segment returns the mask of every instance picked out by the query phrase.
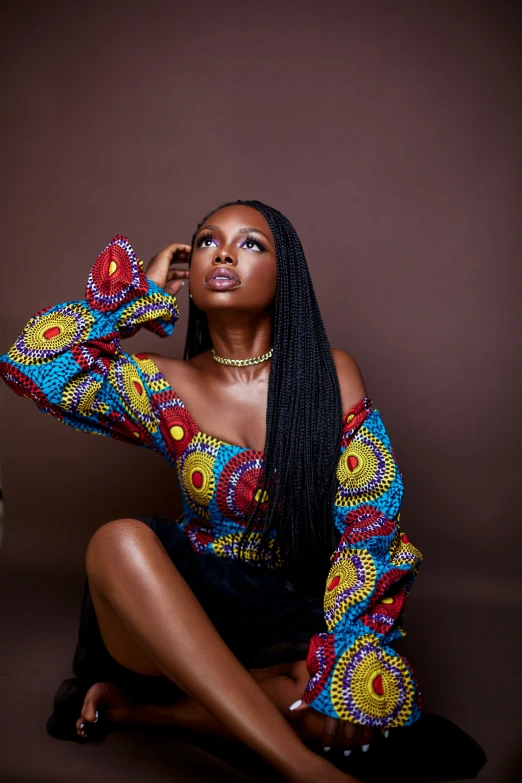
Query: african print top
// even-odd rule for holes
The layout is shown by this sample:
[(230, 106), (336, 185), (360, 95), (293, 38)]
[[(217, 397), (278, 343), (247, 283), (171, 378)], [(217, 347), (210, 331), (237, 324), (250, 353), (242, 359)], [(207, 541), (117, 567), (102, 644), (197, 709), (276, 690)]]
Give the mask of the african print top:
[[(121, 340), (134, 334), (143, 326), (163, 338), (171, 334), (179, 314), (176, 299), (146, 277), (143, 267), (126, 238), (117, 234), (98, 257), (88, 277), (85, 299), (63, 303), (39, 311), (31, 318), (10, 350), (0, 357), (0, 376), (18, 395), (31, 398), (42, 411), (83, 432), (104, 435), (161, 453), (176, 469), (183, 499), (183, 515), (177, 520), (197, 553), (211, 553), (217, 557), (236, 558), (244, 526), (244, 514), (262, 469), (263, 453), (224, 442), (201, 431), (186, 406), (147, 354), (122, 352)], [(421, 555), (400, 528), (400, 509), (403, 492), (402, 476), (378, 409), (365, 396), (342, 417), (344, 426), (337, 470), (337, 490), (334, 512), (339, 538), (325, 586), (324, 604), (325, 632), (312, 636), (306, 660), (310, 676), (304, 697), (309, 706), (326, 715), (370, 726), (394, 727), (411, 724), (420, 717), (420, 692), (410, 663), (390, 646), (403, 635), (404, 604), (421, 562)], [(276, 541), (262, 559), (253, 540), (249, 553), (251, 564), (277, 569), (281, 562)]]

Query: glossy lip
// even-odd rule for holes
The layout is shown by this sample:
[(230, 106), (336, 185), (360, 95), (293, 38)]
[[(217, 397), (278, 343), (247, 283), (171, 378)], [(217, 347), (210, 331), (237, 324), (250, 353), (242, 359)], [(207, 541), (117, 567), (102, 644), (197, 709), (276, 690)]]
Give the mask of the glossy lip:
[(205, 277), (205, 283), (218, 277), (222, 277), (227, 278), (241, 284), (241, 280), (235, 271), (229, 268), (223, 267), (214, 267)]

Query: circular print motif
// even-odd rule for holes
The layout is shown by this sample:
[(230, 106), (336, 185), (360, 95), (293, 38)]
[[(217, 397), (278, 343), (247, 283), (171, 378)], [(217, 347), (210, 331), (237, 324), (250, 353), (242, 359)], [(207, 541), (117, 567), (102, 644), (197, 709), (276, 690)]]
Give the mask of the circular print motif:
[(104, 312), (114, 310), (131, 298), (148, 291), (148, 283), (146, 278), (141, 272), (141, 268), (130, 244), (124, 236), (116, 235), (98, 257), (89, 275), (86, 296), (87, 301), (92, 308)]
[(333, 634), (320, 633), (315, 635), (311, 638), (306, 661), (307, 666), (310, 677), (305, 690), (305, 701), (310, 704), (321, 693), (327, 682), (333, 665), (335, 661), (335, 645)]
[(90, 414), (98, 392), (103, 384), (102, 379), (98, 380), (93, 376), (86, 374), (83, 374), (70, 380), (65, 386), (62, 393), (61, 406), (69, 412), (74, 413), (78, 412), (86, 415)]
[(129, 359), (122, 356), (111, 364), (109, 375), (109, 382), (114, 388), (128, 413), (142, 423), (151, 434), (157, 431), (157, 426), (146, 387), (134, 363)]
[(207, 519), (210, 517), (208, 506), (214, 494), (215, 488), (214, 468), (215, 458), (219, 448), (219, 441), (202, 433), (198, 433), (182, 453), (178, 466), (178, 475), (182, 489), (189, 505), (200, 515)]
[(391, 455), (384, 445), (376, 436), (363, 426), (341, 455), (337, 469), (338, 489), (336, 499), (336, 504), (342, 506), (357, 505), (363, 502), (367, 503), (375, 500), (389, 489), (395, 476), (395, 464)]
[(77, 343), (86, 341), (94, 322), (94, 318), (87, 308), (76, 302), (62, 306), (59, 310), (34, 317), (30, 320), (8, 353), (9, 357), (20, 364), (29, 365), (36, 365), (45, 364)]
[(405, 660), (400, 655), (390, 655), (380, 647), (378, 639), (371, 633), (358, 639), (339, 659), (332, 675), (331, 694), (333, 706), (341, 719), (356, 723), (374, 726), (399, 726), (405, 723), (412, 712), (415, 695), (414, 681)]
[(362, 548), (361, 550), (345, 550), (343, 557), (333, 564), (329, 572), (324, 599), (325, 618), (328, 629), (331, 630), (343, 616), (349, 607), (359, 603), (371, 595), (376, 580), (376, 568), (371, 554)]
[(251, 450), (246, 450), (230, 458), (225, 465), (220, 475), (217, 490), (217, 502), (220, 512), (226, 517), (241, 524), (246, 522), (246, 514), (249, 504), (252, 500), (260, 501), (259, 511), (265, 514), (268, 504), (268, 495), (266, 491), (256, 489), (263, 472), (262, 452)]
[(215, 535), (213, 525), (211, 521), (200, 517), (195, 517), (189, 521), (185, 528), (185, 532), (188, 537), (192, 547), (196, 552), (201, 553), (207, 550), (208, 546), (213, 542)]

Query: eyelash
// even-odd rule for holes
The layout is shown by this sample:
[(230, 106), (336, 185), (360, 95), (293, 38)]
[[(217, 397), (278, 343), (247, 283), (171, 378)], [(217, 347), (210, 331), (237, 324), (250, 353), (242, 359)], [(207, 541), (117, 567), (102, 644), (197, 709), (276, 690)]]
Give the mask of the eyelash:
[[(253, 236), (248, 234), (241, 246), (241, 247), (249, 241), (256, 245), (263, 251), (266, 249), (263, 243)], [(196, 247), (199, 248), (201, 247), (205, 239), (209, 238), (211, 239), (215, 239), (211, 233), (206, 233), (199, 236), (196, 242)]]

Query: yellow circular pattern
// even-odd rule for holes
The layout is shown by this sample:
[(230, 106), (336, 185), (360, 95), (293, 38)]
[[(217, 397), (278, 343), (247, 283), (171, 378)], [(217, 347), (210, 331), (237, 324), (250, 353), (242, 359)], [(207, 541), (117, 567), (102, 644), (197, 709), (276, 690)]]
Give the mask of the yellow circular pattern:
[(342, 556), (331, 568), (328, 575), (324, 599), (325, 620), (329, 631), (341, 620), (348, 608), (359, 603), (370, 595), (374, 587), (377, 573), (374, 561), (370, 553), (363, 549), (343, 550)]
[(411, 712), (415, 695), (415, 689), (410, 672), (401, 656), (389, 654), (383, 650), (376, 635), (370, 634), (359, 638), (339, 659), (333, 672), (331, 688), (332, 704), (341, 719), (357, 723), (367, 723), (371, 721), (371, 725), (399, 726), (404, 724)]
[(183, 482), (189, 495), (198, 507), (206, 507), (210, 501), (214, 493), (215, 487), (215, 482), (213, 470), (214, 466), (215, 458), (209, 454), (202, 451), (195, 451), (188, 455), (183, 464)]
[(169, 431), (171, 436), (175, 441), (179, 441), (183, 439), (185, 435), (185, 430), (179, 425), (175, 425), (171, 427)]
[(13, 347), (9, 351), (10, 358), (21, 364), (27, 365), (34, 364), (43, 364), (50, 361), (59, 353), (86, 340), (94, 323), (94, 318), (87, 308), (78, 303), (72, 303), (65, 306), (58, 312), (47, 313), (40, 316), (34, 316), (28, 323)]
[(337, 478), (339, 485), (336, 500), (337, 505), (345, 506), (358, 505), (363, 502), (370, 502), (376, 499), (386, 492), (391, 486), (396, 474), (396, 468), (394, 460), (390, 452), (376, 436), (363, 426), (359, 432), (342, 454), (339, 460), (337, 468)]

